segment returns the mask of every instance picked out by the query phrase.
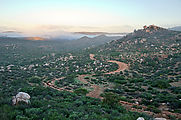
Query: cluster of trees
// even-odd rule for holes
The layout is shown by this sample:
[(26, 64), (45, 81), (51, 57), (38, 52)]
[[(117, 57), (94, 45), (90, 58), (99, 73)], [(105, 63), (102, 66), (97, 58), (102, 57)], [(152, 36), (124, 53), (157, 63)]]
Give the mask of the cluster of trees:
[(29, 86), (22, 88), (21, 91), (24, 91), (30, 94), (31, 98), (31, 104), (20, 103), (14, 107), (11, 103), (11, 97), (3, 94), (9, 94), (11, 93), (6, 93), (1, 91), (0, 102), (0, 113), (1, 119), (6, 120), (16, 119), (19, 120), (37, 120), (41, 119), (50, 120), (60, 119), (71, 120), (77, 120), (75, 119), (86, 120), (84, 119), (90, 120), (95, 119), (93, 120), (104, 119), (113, 119), (134, 120), (138, 117), (140, 116), (144, 116), (146, 120), (147, 119), (151, 118), (150, 117), (145, 115), (145, 114), (126, 111), (119, 103), (118, 105), (118, 97), (115, 95), (111, 93), (106, 93), (104, 96), (103, 94), (104, 98), (103, 102), (102, 102), (98, 99), (87, 97), (85, 96), (86, 90), (82, 89), (78, 89), (74, 92), (77, 94), (62, 91), (62, 92), (57, 91), (49, 88), (38, 87), (27, 87)]

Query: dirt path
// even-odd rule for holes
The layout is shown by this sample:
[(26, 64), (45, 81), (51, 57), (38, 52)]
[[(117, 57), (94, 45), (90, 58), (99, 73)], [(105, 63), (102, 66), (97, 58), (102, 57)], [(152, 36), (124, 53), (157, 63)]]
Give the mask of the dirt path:
[(44, 85), (44, 86), (48, 87), (47, 86), (51, 88), (55, 89), (59, 91), (63, 91), (74, 92), (71, 90), (65, 89), (68, 87), (64, 87), (60, 88), (59, 87), (55, 85), (55, 81), (58, 81), (63, 79), (66, 77), (62, 77), (60, 78), (56, 78), (51, 81), (50, 79), (50, 81), (42, 82)]
[[(176, 116), (176, 118), (181, 119), (181, 114), (177, 113), (172, 113), (168, 111), (161, 111), (161, 113), (156, 114), (150, 111), (148, 111), (144, 110), (148, 107), (145, 106), (133, 103), (126, 102), (124, 101), (120, 101), (121, 104), (127, 109), (131, 111), (142, 112), (150, 115), (156, 117), (160, 117), (167, 118), (167, 120), (169, 115)], [(93, 90), (89, 92), (86, 96), (102, 99), (104, 99), (99, 95), (107, 88), (109, 87), (104, 87), (94, 84), (92, 84), (84, 78), (87, 76), (93, 76), (91, 75), (79, 75), (78, 77), (78, 81), (79, 80), (85, 84), (87, 84), (91, 86), (89, 87), (94, 89)], [(55, 81), (58, 81), (63, 79), (66, 77), (62, 77), (60, 78), (56, 78), (52, 80), (45, 82), (43, 82), (44, 85), (50, 87), (59, 91), (64, 91), (73, 92), (73, 90), (71, 90), (65, 89), (68, 87), (64, 87), (60, 88), (55, 85)], [(104, 74), (114, 74), (124, 70), (128, 69), (128, 65), (122, 62), (111, 60), (107, 62), (109, 62), (115, 63), (119, 66), (117, 70), (110, 72)], [(97, 60), (93, 57), (95, 56), (94, 54), (90, 54), (90, 59), (93, 60)], [(141, 109), (133, 108), (133, 106), (137, 106), (142, 108)]]
[[(162, 113), (156, 113), (149, 111), (145, 110), (147, 109), (147, 106), (137, 104), (133, 103), (126, 102), (124, 101), (120, 101), (121, 105), (123, 105), (127, 110), (139, 112), (145, 113), (156, 118), (164, 118), (169, 119), (170, 114), (171, 116), (175, 116), (176, 118), (181, 119), (181, 114), (177, 113), (173, 113), (168, 111), (163, 110), (163, 111), (160, 112)], [(135, 108), (133, 108), (133, 106), (136, 106), (140, 108), (141, 109)]]
[[(125, 63), (113, 60), (108, 60), (110, 61), (106, 61), (109, 62), (116, 63), (118, 65), (118, 69), (114, 71), (106, 73), (104, 74), (111, 74), (120, 73), (118, 72), (123, 71), (129, 68), (127, 64)], [(96, 60), (94, 57), (96, 56), (93, 54), (89, 54), (91, 60)]]
[(100, 86), (93, 84), (95, 85), (91, 85), (91, 86), (94, 90), (88, 93), (86, 96), (97, 98), (103, 99), (102, 98), (101, 96), (100, 98), (100, 94), (103, 93), (103, 92), (105, 88), (104, 87), (100, 87)]
[[(100, 94), (105, 90), (103, 89), (107, 89), (104, 87), (100, 87), (99, 85), (91, 84), (85, 79), (83, 79), (87, 76), (93, 76), (91, 75), (80, 75), (78, 76), (78, 80), (79, 80), (85, 84), (89, 84), (92, 89), (93, 87), (93, 91), (89, 92), (86, 96), (97, 98), (103, 99), (102, 98), (101, 96), (100, 98)], [(66, 77), (60, 77), (62, 78), (57, 78), (52, 80), (51, 82), (51, 80), (46, 82), (43, 82), (43, 84), (47, 87), (49, 87), (55, 89), (59, 91), (64, 91), (73, 92), (73, 90), (69, 90), (65, 88), (68, 88), (66, 87), (59, 88), (59, 87), (55, 85), (55, 81), (58, 81), (63, 79)]]
[[(169, 117), (167, 116), (173, 115), (171, 116), (176, 116), (176, 118), (181, 119), (181, 114), (177, 113), (173, 113), (168, 111), (161, 111), (161, 113), (156, 114), (150, 111), (145, 110), (148, 108), (146, 106), (133, 103), (126, 102), (124, 101), (120, 101), (121, 105), (123, 105), (126, 109), (131, 111), (142, 112), (152, 116), (157, 117), (165, 118), (169, 119)], [(100, 86), (96, 85), (92, 85), (92, 88), (94, 88), (94, 90), (88, 93), (87, 96), (93, 97), (95, 98), (99, 98), (103, 99), (100, 96), (101, 92), (103, 92), (105, 88), (102, 88), (101, 90)], [(110, 72), (104, 74), (111, 74), (120, 73), (118, 72), (123, 71), (129, 68), (128, 65), (122, 62), (117, 61), (113, 60), (111, 60), (107, 62), (110, 62), (118, 64), (118, 66), (119, 66), (117, 70)], [(95, 56), (94, 54), (90, 54), (90, 59), (93, 60), (97, 60), (93, 57)], [(141, 108), (142, 109), (133, 108), (133, 106), (137, 106)]]
[(79, 75), (78, 78), (78, 80), (84, 83), (84, 84), (88, 84), (89, 82), (83, 78), (87, 77), (85, 76), (91, 76), (89, 75)]
[(102, 97), (100, 97), (100, 94), (103, 93), (104, 89), (106, 89), (106, 87), (102, 87), (98, 85), (89, 83), (85, 78), (87, 76), (93, 76), (91, 75), (80, 75), (78, 76), (78, 80), (79, 80), (85, 84), (87, 84), (91, 86), (89, 87), (94, 89), (87, 94), (85, 95), (91, 97), (98, 98), (102, 99)]
[(118, 65), (118, 69), (114, 71), (106, 73), (104, 74), (113, 74), (121, 72), (119, 71), (123, 71), (127, 69), (128, 69), (128, 65), (122, 62), (111, 60), (107, 62), (117, 63), (116, 64)]
[(96, 55), (93, 54), (91, 54), (89, 55), (91, 60), (97, 60), (93, 57)]
[[(87, 96), (94, 97), (94, 98), (98, 98), (102, 99), (103, 98), (99, 95), (102, 93), (103, 93), (103, 91), (108, 87), (102, 87), (98, 85), (92, 84), (91, 84), (86, 80), (83, 78), (86, 76), (92, 76), (90, 75), (79, 75), (78, 78), (80, 81), (86, 84), (89, 84), (93, 90), (87, 94)], [(118, 64), (118, 66), (119, 66), (117, 70), (107, 73), (104, 74), (114, 74), (118, 72), (123, 71), (127, 69), (128, 69), (128, 65), (122, 62), (111, 60), (107, 62), (110, 62)], [(93, 57), (96, 55), (93, 54), (91, 54), (89, 55), (91, 60), (97, 60)]]

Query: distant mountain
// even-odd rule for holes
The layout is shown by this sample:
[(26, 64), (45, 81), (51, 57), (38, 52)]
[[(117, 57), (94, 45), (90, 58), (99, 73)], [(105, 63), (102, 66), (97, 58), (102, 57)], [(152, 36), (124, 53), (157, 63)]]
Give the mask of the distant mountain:
[(16, 31), (11, 31), (13, 30), (9, 31), (6, 31), (0, 32), (0, 37), (25, 37), (25, 35), (23, 35), (23, 33)]
[(106, 32), (74, 32), (75, 34), (79, 34), (90, 35), (94, 35), (107, 34)]
[(27, 40), (41, 40), (46, 39), (58, 41), (71, 40), (76, 40), (85, 36), (92, 38), (100, 35), (104, 35), (103, 34), (107, 36), (124, 36), (128, 33), (115, 33), (99, 32), (65, 32), (59, 31), (47, 32), (36, 34), (27, 33), (14, 30), (8, 30), (4, 31), (0, 31), (0, 37), (10, 37), (15, 38), (19, 37), (18, 38), (22, 37), (23, 38), (27, 38)]
[(169, 30), (180, 31), (181, 31), (181, 26), (175, 26), (177, 27), (169, 28)]
[(100, 35), (92, 38), (85, 36), (79, 39), (72, 41), (70, 41), (72, 42), (67, 44), (72, 44), (75, 48), (75, 46), (79, 46), (81, 48), (85, 48), (93, 46), (91, 47), (96, 46), (98, 46), (114, 40), (120, 39), (123, 37), (121, 36), (112, 36)]
[(107, 35), (114, 35), (117, 36), (115, 35), (120, 36), (125, 35), (129, 33), (115, 33), (101, 32), (75, 32), (75, 34), (79, 34), (88, 35), (104, 35), (102, 34)]
[(93, 38), (94, 37), (102, 35), (105, 35), (109, 37), (116, 36), (122, 36), (122, 37), (128, 34), (129, 33), (115, 33), (101, 32), (76, 32), (73, 34), (78, 35), (83, 36), (81, 35)]
[(22, 51), (22, 52), (26, 51), (28, 54), (28, 51), (44, 51), (48, 52), (53, 51), (62, 51), (64, 52), (74, 50), (78, 50), (94, 46), (97, 46), (113, 40), (120, 39), (121, 37), (122, 36), (118, 36), (108, 37), (104, 35), (102, 35), (92, 38), (85, 36), (79, 39), (75, 40), (63, 40), (59, 41), (48, 39), (43, 38), (39, 37), (0, 37), (0, 47), (2, 48), (6, 46), (6, 45), (11, 46), (12, 44), (16, 46), (17, 46), (18, 51)]
[(28, 37), (28, 36), (23, 34), (22, 32), (14, 31), (3, 31), (5, 32), (0, 32), (0, 37), (14, 38), (16, 38), (26, 40), (45, 40), (45, 38), (39, 37)]

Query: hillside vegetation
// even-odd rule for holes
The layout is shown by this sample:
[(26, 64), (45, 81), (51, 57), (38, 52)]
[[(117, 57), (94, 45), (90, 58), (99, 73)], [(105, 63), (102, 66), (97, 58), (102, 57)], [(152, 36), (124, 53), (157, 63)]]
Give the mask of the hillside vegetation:
[[(100, 46), (90, 47), (90, 46), (77, 47), (72, 47), (70, 42), (66, 47), (64, 42), (36, 41), (28, 41), (6, 38), (1, 38), (0, 50), (1, 54), (0, 61), (0, 117), (4, 120), (14, 119), (21, 120), (37, 120), (41, 119), (50, 120), (54, 120), (58, 119), (63, 120), (99, 120), (135, 120), (141, 116), (148, 120), (157, 117), (163, 117), (169, 119), (181, 119), (181, 44), (181, 32), (172, 31), (152, 25), (135, 31), (120, 39), (112, 41)], [(19, 105), (13, 106), (11, 101), (13, 96), (20, 92), (20, 91), (28, 93), (31, 97), (31, 104), (20, 103)]]

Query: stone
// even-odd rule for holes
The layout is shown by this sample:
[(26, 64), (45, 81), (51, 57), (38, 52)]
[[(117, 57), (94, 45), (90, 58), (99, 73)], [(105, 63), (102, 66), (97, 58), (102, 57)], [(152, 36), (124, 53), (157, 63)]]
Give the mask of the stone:
[(137, 120), (146, 120), (142, 117), (138, 117), (140, 118), (137, 118)]
[(15, 105), (16, 105), (21, 101), (25, 102), (27, 104), (31, 103), (30, 102), (29, 98), (30, 100), (30, 95), (27, 93), (23, 92), (19, 92), (15, 97), (14, 95), (12, 101), (14, 106)]
[(156, 118), (153, 120), (168, 120), (165, 118)]

